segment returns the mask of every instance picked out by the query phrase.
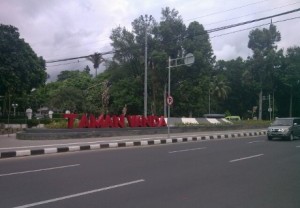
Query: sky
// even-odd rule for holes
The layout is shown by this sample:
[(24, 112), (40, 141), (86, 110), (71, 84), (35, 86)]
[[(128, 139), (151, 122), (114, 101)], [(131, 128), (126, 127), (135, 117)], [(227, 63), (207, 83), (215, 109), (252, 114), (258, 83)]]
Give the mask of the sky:
[[(141, 15), (152, 15), (156, 21), (160, 21), (162, 8), (169, 7), (178, 11), (186, 26), (193, 21), (197, 21), (204, 26), (206, 30), (212, 29), (242, 22), (265, 17), (300, 8), (300, 0), (177, 0), (55, 0), (0, 0), (0, 23), (17, 27), (21, 37), (31, 46), (38, 56), (42, 56), (46, 61), (90, 55), (96, 52), (106, 52), (112, 49), (109, 37), (113, 29), (119, 26), (124, 27), (131, 31), (131, 23)], [(230, 60), (239, 57), (246, 58), (252, 54), (247, 46), (250, 29), (257, 26), (270, 23), (269, 19), (209, 34), (214, 53), (218, 60)], [(285, 49), (295, 46), (300, 46), (300, 11), (271, 19), (281, 34), (282, 38), (277, 47)], [(90, 66), (92, 75), (94, 71), (92, 64), (84, 59), (74, 61), (53, 63), (47, 64), (47, 72), (50, 76), (50, 80), (55, 80), (57, 75), (63, 70), (82, 70), (86, 65)], [(102, 65), (99, 72), (104, 70), (106, 66)], [(258, 28), (269, 27), (267, 25)]]

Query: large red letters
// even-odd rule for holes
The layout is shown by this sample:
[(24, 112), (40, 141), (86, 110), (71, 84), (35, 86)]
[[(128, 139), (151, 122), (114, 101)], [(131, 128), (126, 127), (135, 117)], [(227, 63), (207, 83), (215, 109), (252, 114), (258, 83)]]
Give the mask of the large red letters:
[[(96, 119), (94, 115), (91, 115), (87, 116), (85, 113), (81, 118), (78, 127), (81, 128), (123, 128), (126, 126), (125, 123), (125, 119), (127, 119), (128, 127), (162, 127), (166, 126), (166, 123), (163, 116), (160, 117), (156, 116), (148, 116), (146, 117), (138, 115), (134, 115), (125, 117), (124, 115), (117, 116), (115, 115), (111, 116), (109, 115), (103, 116), (105, 115), (101, 115), (97, 118)], [(68, 118), (68, 128), (73, 128), (74, 126), (74, 121), (77, 117), (77, 114), (64, 114), (64, 118)]]

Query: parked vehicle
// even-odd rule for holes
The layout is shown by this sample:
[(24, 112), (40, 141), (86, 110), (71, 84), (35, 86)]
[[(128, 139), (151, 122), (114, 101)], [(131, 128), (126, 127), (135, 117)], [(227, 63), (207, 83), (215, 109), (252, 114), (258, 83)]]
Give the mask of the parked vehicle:
[(240, 116), (228, 116), (224, 118), (228, 119), (226, 120), (233, 121), (240, 121), (241, 120)]
[(294, 140), (294, 137), (299, 137), (300, 135), (300, 118), (276, 118), (274, 122), (268, 128), (267, 134), (268, 140), (271, 140), (276, 137), (279, 138), (287, 139), (291, 141)]

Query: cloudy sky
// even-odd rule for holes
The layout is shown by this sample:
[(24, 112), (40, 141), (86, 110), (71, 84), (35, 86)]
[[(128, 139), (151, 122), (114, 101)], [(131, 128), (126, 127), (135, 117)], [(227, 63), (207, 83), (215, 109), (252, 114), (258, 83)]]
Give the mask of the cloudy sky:
[[(89, 55), (95, 52), (105, 52), (111, 50), (109, 37), (112, 30), (118, 26), (125, 27), (131, 31), (131, 22), (140, 16), (145, 14), (152, 15), (158, 22), (161, 17), (161, 9), (167, 7), (173, 8), (178, 11), (186, 25), (193, 21), (197, 21), (204, 25), (205, 29), (211, 29), (273, 15), (300, 8), (300, 0), (294, 0), (175, 0), (113, 0), (109, 1), (105, 0), (0, 0), (0, 24), (9, 24), (19, 28), (20, 36), (28, 42), (36, 53), (47, 61), (66, 58)], [(251, 55), (251, 51), (247, 48), (249, 28), (269, 23), (270, 19), (210, 34), (212, 46), (217, 59), (223, 59), (228, 60), (236, 58), (240, 56), (244, 58)], [(278, 44), (280, 48), (287, 48), (295, 45), (300, 46), (300, 12), (294, 13), (277, 17), (272, 20), (276, 25), (282, 36), (282, 41)], [(47, 71), (51, 76), (52, 80), (62, 70), (81, 69), (88, 64), (93, 68), (88, 61), (82, 59), (79, 61), (63, 62), (47, 64)]]

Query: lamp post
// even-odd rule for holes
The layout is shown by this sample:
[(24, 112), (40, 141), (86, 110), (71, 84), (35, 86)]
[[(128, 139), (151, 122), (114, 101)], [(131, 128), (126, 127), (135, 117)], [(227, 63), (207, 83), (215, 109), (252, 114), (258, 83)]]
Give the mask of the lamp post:
[(14, 118), (16, 115), (16, 109), (18, 106), (18, 104), (14, 103), (13, 102), (12, 106), (14, 109)]
[[(168, 101), (168, 118), (167, 122), (168, 132), (168, 138), (170, 138), (170, 106), (173, 102), (173, 99), (171, 95), (171, 89), (170, 85), (171, 81), (171, 68), (186, 65), (184, 66), (189, 66), (193, 64), (195, 59), (193, 54), (189, 53), (184, 57), (180, 58), (171, 59), (170, 55), (168, 61), (168, 93), (167, 97)], [(184, 60), (184, 63), (182, 64), (178, 64), (178, 60), (179, 62), (180, 60)], [(173, 61), (175, 62), (174, 66), (171, 66), (171, 62)], [(171, 103), (170, 101), (171, 99)]]
[(148, 43), (146, 42), (148, 42), (147, 38), (148, 34), (148, 28), (149, 24), (152, 19), (152, 15), (149, 16), (149, 20), (148, 17), (148, 15), (145, 15), (145, 21), (144, 19), (145, 25), (145, 69), (144, 86), (144, 115), (146, 118), (147, 114), (147, 101), (148, 103), (147, 98), (148, 97), (147, 90), (148, 92), (147, 87), (147, 80), (148, 74), (147, 76), (148, 72), (147, 66), (148, 58), (148, 52), (147, 54), (148, 49), (147, 47)]

